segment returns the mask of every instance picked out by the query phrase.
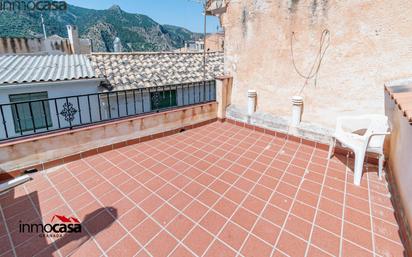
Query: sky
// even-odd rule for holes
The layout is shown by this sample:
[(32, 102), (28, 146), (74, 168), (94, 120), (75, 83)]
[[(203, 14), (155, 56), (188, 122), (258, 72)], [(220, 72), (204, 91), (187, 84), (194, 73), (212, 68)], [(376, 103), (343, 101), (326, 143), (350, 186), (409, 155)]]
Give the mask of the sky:
[[(203, 32), (203, 7), (199, 0), (66, 0), (67, 3), (78, 6), (93, 9), (107, 9), (115, 4), (120, 6), (122, 10), (132, 13), (144, 14), (161, 24), (167, 24), (179, 26), (186, 28), (194, 32)], [(219, 23), (217, 17), (207, 17), (207, 33), (216, 32)]]

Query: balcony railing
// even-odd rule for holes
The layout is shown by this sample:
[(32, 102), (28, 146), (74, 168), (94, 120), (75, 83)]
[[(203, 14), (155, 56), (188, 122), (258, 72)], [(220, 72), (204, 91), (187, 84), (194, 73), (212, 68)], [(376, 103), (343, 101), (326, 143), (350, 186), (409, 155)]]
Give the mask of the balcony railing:
[(204, 82), (177, 84), (155, 87), (118, 91), (51, 98), (27, 101), (14, 102), (0, 105), (0, 141), (2, 141), (46, 133), (53, 131), (64, 130), (115, 120), (174, 109), (182, 107), (216, 101), (216, 88), (215, 81), (204, 81)]

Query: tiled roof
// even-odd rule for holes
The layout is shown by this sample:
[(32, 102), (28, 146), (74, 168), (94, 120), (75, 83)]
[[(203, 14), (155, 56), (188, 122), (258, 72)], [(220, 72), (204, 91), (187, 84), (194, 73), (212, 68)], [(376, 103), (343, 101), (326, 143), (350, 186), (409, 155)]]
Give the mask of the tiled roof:
[(385, 89), (389, 94), (403, 114), (408, 120), (412, 125), (412, 81), (405, 81), (405, 83), (395, 84), (397, 83), (387, 84), (385, 87)]
[[(121, 90), (181, 83), (196, 82), (203, 80), (203, 53), (166, 53), (160, 52), (158, 53), (95, 53), (90, 56), (96, 70), (96, 74), (105, 76), (115, 90)], [(208, 53), (206, 57), (206, 80), (211, 80), (223, 74), (223, 54), (215, 52), (213, 53)]]
[(40, 82), (51, 81), (51, 82), (78, 79), (98, 78), (92, 66), (90, 61), (86, 55), (4, 55), (0, 57), (0, 86), (6, 84), (14, 84)]

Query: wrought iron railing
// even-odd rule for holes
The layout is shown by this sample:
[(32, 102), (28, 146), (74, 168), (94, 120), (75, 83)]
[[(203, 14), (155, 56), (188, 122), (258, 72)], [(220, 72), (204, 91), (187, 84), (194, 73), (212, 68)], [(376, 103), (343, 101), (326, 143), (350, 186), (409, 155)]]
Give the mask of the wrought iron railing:
[(78, 95), (16, 102), (4, 104), (0, 104), (0, 141), (47, 133), (53, 131), (64, 130), (130, 117), (157, 112), (203, 103), (211, 102), (216, 100), (216, 88), (215, 81), (203, 81), (205, 82), (177, 84), (155, 87), (99, 93)]

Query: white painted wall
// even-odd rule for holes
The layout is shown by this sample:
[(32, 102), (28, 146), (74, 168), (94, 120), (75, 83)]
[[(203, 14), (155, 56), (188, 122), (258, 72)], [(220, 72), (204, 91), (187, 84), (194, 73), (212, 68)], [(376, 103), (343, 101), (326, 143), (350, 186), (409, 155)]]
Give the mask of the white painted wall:
[[(6, 86), (0, 86), (0, 104), (5, 104), (10, 103), (8, 95), (41, 92), (48, 91), (48, 98), (56, 98), (68, 96), (89, 94), (98, 93), (99, 80), (78, 80), (76, 81), (44, 83), (22, 85)], [(20, 134), (15, 132), (15, 131), (11, 107), (7, 105), (3, 107), (4, 116), (6, 123), (9, 138)], [(55, 102), (51, 100), (49, 104), (50, 113), (52, 121), (52, 126), (48, 129), (57, 129), (60, 120), (61, 127), (69, 127), (69, 123), (65, 121), (61, 115), (59, 121), (58, 120), (55, 106)], [(84, 110), (88, 110), (87, 105), (87, 96), (79, 98), (80, 109)], [(5, 132), (4, 125), (2, 122), (2, 118), (0, 113), (0, 139), (5, 138)], [(65, 99), (56, 100), (58, 111), (61, 112), (62, 107), (66, 100)], [(91, 99), (91, 107), (95, 109), (98, 105), (96, 96), (95, 99)], [(72, 103), (75, 108), (78, 109), (77, 104), (77, 98), (70, 98), (68, 101)], [(76, 114), (76, 119), (72, 122), (77, 125), (80, 121)], [(98, 113), (92, 111), (92, 117), (97, 118)], [(82, 113), (82, 117), (90, 117), (88, 113)], [(31, 134), (31, 132), (26, 132), (22, 134)], [(37, 130), (39, 131), (43, 131), (47, 129)]]

